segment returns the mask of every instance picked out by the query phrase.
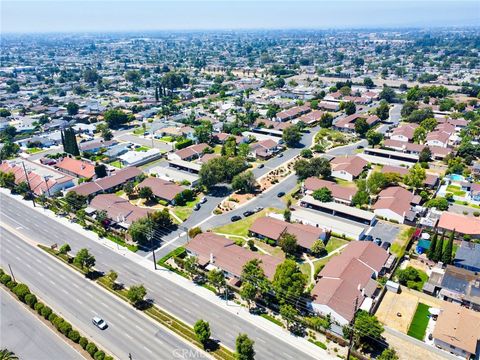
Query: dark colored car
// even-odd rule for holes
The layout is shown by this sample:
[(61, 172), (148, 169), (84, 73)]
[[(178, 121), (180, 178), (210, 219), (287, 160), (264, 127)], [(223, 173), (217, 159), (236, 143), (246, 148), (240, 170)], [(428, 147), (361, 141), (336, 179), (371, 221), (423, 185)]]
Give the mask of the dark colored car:
[(387, 242), (382, 242), (384, 243), (380, 246), (384, 249), (387, 250), (390, 248), (391, 244), (392, 243)]
[(260, 169), (264, 167), (264, 164), (259, 164), (258, 167)]
[(241, 216), (236, 215), (231, 217), (231, 221), (234, 222), (239, 221), (241, 218)]
[(285, 194), (285, 192), (280, 192), (277, 194), (277, 198), (278, 196), (279, 198), (284, 196)]
[(198, 211), (201, 207), (201, 206), (198, 202), (197, 205), (196, 203), (193, 209), (193, 210)]
[(246, 217), (250, 216), (254, 214), (254, 211), (248, 210), (246, 211), (242, 214)]

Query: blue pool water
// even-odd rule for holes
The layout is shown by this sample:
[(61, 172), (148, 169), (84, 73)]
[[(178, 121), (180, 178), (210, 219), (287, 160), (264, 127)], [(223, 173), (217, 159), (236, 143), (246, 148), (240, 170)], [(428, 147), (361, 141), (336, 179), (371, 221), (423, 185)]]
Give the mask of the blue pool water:
[(454, 181), (458, 181), (460, 182), (464, 180), (464, 177), (462, 175), (456, 174), (451, 174), (450, 177), (451, 180)]

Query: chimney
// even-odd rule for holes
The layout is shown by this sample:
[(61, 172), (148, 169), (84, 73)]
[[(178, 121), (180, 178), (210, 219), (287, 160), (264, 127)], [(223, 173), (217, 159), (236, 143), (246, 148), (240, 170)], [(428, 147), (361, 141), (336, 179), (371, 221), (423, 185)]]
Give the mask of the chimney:
[(210, 264), (214, 264), (214, 257), (213, 253), (210, 253)]

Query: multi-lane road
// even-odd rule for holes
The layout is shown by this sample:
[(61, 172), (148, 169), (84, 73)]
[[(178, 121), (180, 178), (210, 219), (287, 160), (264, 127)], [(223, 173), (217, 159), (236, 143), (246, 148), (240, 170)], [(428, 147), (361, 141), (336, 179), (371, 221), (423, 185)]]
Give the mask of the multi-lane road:
[[(281, 337), (258, 326), (243, 317), (235, 315), (191, 290), (152, 271), (148, 271), (140, 264), (113, 251), (52, 219), (47, 215), (30, 208), (23, 203), (0, 193), (0, 218), (2, 223), (14, 228), (24, 236), (45, 245), (69, 243), (73, 252), (86, 246), (96, 258), (96, 268), (101, 271), (113, 269), (119, 273), (119, 281), (127, 286), (142, 283), (147, 287), (149, 297), (157, 304), (188, 324), (192, 325), (200, 318), (209, 321), (212, 331), (212, 336), (231, 348), (235, 348), (235, 338), (240, 333), (247, 333), (256, 343), (257, 359), (292, 359), (296, 358), (313, 359), (310, 350), (306, 352), (300, 347), (291, 346), (292, 342), (286, 341), (291, 337), (285, 332)], [(49, 276), (55, 277), (58, 271), (49, 271), (44, 265), (52, 266), (52, 260), (36, 250), (32, 253), (26, 250), (25, 261), (22, 261), (24, 248), (18, 249), (12, 244), (11, 255), (2, 250), (2, 256), (13, 257), (18, 263), (18, 277), (30, 284), (35, 292), (40, 284), (46, 284), (49, 290), (47, 301), (52, 300), (54, 306), (77, 306), (76, 296), (70, 301), (66, 300), (63, 293), (52, 292), (53, 285), (47, 280)], [(127, 328), (120, 332), (119, 339), (112, 343), (105, 337), (106, 348), (112, 348), (125, 355), (124, 344), (129, 344), (126, 333), (132, 336), (139, 333), (143, 335), (143, 331), (137, 331), (131, 326), (136, 320), (126, 321)], [(88, 295), (89, 291), (82, 291), (77, 295), (85, 304), (83, 321), (89, 322), (90, 318), (97, 309), (97, 304), (102, 304), (104, 300), (91, 302)], [(98, 305), (101, 313), (108, 320), (113, 319), (112, 330), (122, 323), (116, 314), (120, 312), (127, 316), (128, 311), (115, 310), (112, 314), (107, 310), (111, 305), (109, 301), (105, 306)], [(141, 343), (139, 350), (145, 355), (153, 349), (147, 345), (156, 343), (149, 340)], [(326, 359), (331, 358), (325, 351), (318, 349), (318, 354), (315, 358)], [(76, 288), (67, 281), (64, 286), (68, 290)], [(156, 338), (154, 329), (149, 329), (147, 333)], [(33, 265), (36, 269), (28, 269), (23, 263)], [(90, 285), (84, 279), (79, 279), (85, 282), (83, 286)], [(7, 259), (3, 258), (0, 263), (4, 264)], [(75, 278), (80, 278), (75, 273)], [(78, 312), (73, 310), (74, 315)], [(150, 350), (143, 349), (144, 346)]]
[[(26, 283), (32, 291), (44, 302), (69, 322), (83, 334), (87, 334), (98, 346), (112, 353), (117, 359), (128, 359), (129, 353), (135, 359), (173, 358), (180, 348), (199, 353), (197, 358), (205, 358), (201, 353), (146, 317), (131, 306), (84, 278), (84, 276), (68, 268), (38, 248), (30, 244), (17, 234), (17, 229), (2, 224), (1, 230), (2, 246), (0, 253), (0, 265), (6, 269), (9, 263), (17, 281)], [(94, 326), (91, 321), (93, 316), (102, 316), (110, 326), (102, 331)], [(20, 352), (21, 348), (18, 343), (12, 350)], [(62, 357), (58, 355), (49, 358), (75, 358), (73, 357)], [(4, 323), (2, 315), (2, 328)], [(46, 231), (51, 232), (53, 228)], [(55, 346), (60, 347), (60, 343)]]

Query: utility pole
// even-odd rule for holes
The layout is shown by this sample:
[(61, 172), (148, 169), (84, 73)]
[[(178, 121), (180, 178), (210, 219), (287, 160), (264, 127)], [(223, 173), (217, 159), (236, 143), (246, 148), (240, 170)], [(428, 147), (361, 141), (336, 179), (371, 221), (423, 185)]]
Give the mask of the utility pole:
[(33, 206), (36, 207), (36, 206), (33, 193), (31, 187), (27, 172), (25, 166), (24, 162), (22, 160), (22, 165), (24, 172), (26, 180), (29, 190), (30, 196), (32, 196), (32, 198)]
[(354, 316), (352, 320), (350, 325), (351, 327), (350, 332), (348, 349), (347, 356), (346, 360), (350, 360), (351, 351), (353, 346), (354, 332), (356, 316), (358, 305), (358, 295), (355, 300)]
[(153, 225), (151, 225), (147, 231), (146, 235), (148, 240), (149, 240), (151, 246), (153, 258), (154, 265), (154, 269), (157, 270), (157, 265), (156, 261), (155, 250), (153, 244), (153, 238), (155, 233), (155, 229)]
[(48, 183), (47, 176), (44, 176), (45, 183), (47, 188), (47, 192), (49, 197), (51, 196), (49, 187)]
[(14, 282), (16, 282), (13, 272), (12, 268), (11, 267), (9, 263), (8, 265), (12, 278)]

